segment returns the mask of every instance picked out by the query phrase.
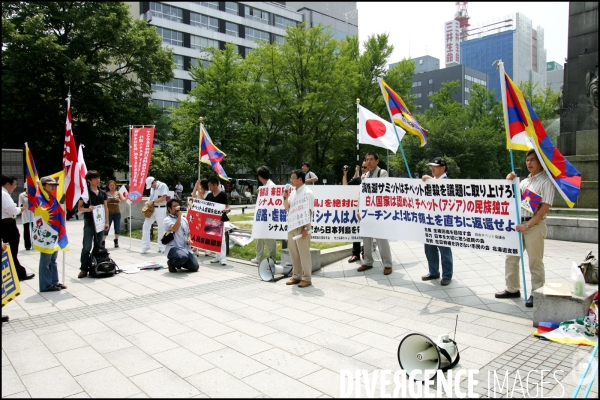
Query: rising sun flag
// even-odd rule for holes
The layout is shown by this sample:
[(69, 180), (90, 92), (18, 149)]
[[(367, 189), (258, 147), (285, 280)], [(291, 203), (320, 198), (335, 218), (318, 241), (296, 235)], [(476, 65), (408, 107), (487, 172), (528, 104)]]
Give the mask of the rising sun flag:
[(563, 156), (552, 142), (531, 105), (520, 90), (505, 72), (501, 64), (501, 75), (502, 93), (508, 149), (527, 151), (533, 148), (546, 172), (553, 178), (552, 182), (569, 207), (574, 207), (581, 188), (581, 173)]

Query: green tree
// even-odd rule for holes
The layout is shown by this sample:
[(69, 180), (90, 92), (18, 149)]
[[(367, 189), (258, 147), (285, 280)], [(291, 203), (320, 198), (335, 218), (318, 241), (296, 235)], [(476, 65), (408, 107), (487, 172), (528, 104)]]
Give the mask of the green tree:
[(104, 177), (113, 176), (113, 170), (127, 170), (128, 142), (127, 125), (152, 124), (162, 115), (157, 108), (150, 105), (151, 82), (169, 82), (173, 77), (173, 52), (161, 48), (161, 39), (155, 29), (143, 21), (134, 21), (129, 12), (129, 6), (121, 2), (2, 2), (2, 91), (6, 101), (2, 102), (2, 129), (10, 134), (2, 135), (2, 147), (23, 148), (23, 142), (28, 141), (41, 174), (48, 173), (61, 169), (66, 115), (66, 98), (70, 90), (72, 98), (73, 131), (77, 144), (82, 143), (86, 146), (84, 152), (88, 169), (98, 169)]
[(554, 90), (548, 86), (540, 90), (536, 90), (538, 85), (537, 83), (534, 84), (532, 80), (520, 82), (519, 87), (525, 97), (530, 103), (542, 123), (545, 123), (553, 119), (559, 118), (558, 110), (559, 92)]

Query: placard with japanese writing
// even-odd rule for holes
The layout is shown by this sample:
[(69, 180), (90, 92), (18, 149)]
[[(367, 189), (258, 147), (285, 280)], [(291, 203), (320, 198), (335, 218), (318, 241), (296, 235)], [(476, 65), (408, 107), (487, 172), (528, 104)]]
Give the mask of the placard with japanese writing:
[(362, 235), (378, 238), (415, 241), (436, 245), (462, 248), (515, 255), (519, 254), (518, 234), (515, 229), (517, 224), (515, 196), (513, 182), (505, 180), (477, 180), (431, 179), (426, 182), (415, 179), (393, 178), (372, 178), (361, 183), (360, 210)]
[[(287, 220), (287, 212), (284, 207), (283, 202), (283, 194), (285, 186), (271, 186), (269, 187), (263, 186), (257, 189), (257, 198), (255, 210), (255, 214), (252, 232), (252, 238), (287, 240), (287, 231), (288, 227)], [(294, 187), (290, 187), (290, 194), (294, 191)]]
[(2, 307), (3, 307), (15, 298), (21, 293), (20, 282), (17, 275), (9, 246), (8, 245), (6, 251), (2, 252)]
[(192, 242), (191, 246), (208, 251), (220, 252), (223, 235), (224, 224), (221, 220), (222, 211), (225, 209), (225, 205), (204, 200), (194, 199), (187, 211), (187, 216)]
[(288, 228), (288, 232), (289, 232), (299, 227), (304, 226), (310, 224), (310, 197), (306, 195), (299, 197), (295, 195), (294, 204), (290, 206), (287, 216)]
[(131, 172), (128, 199), (132, 202), (141, 202), (145, 186), (145, 182), (148, 172), (151, 159), (154, 140), (154, 127), (144, 127), (142, 128), (134, 128), (131, 130), (130, 143), (130, 162)]

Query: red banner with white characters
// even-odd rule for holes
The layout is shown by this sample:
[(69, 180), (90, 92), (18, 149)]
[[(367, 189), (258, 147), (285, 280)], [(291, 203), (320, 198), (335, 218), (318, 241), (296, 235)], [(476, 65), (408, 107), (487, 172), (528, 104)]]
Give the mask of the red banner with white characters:
[(192, 242), (191, 246), (197, 248), (209, 251), (217, 252), (221, 252), (221, 243), (224, 236), (223, 234), (224, 224), (221, 220), (222, 211), (225, 209), (225, 205), (198, 199), (193, 199), (193, 203), (189, 204), (187, 216)]
[(145, 181), (147, 177), (151, 159), (154, 135), (154, 127), (144, 127), (142, 128), (133, 128), (131, 132), (130, 155), (131, 171), (129, 191), (128, 199), (132, 202), (138, 202), (142, 201), (142, 197), (145, 189)]

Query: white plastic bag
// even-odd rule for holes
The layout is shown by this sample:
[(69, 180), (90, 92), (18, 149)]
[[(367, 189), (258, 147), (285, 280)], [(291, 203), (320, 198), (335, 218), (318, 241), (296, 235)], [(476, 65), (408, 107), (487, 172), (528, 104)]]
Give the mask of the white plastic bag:
[(585, 282), (584, 277), (580, 269), (576, 263), (572, 261), (571, 274), (571, 278), (573, 281), (574, 289), (573, 294), (574, 296), (583, 297), (585, 290)]

